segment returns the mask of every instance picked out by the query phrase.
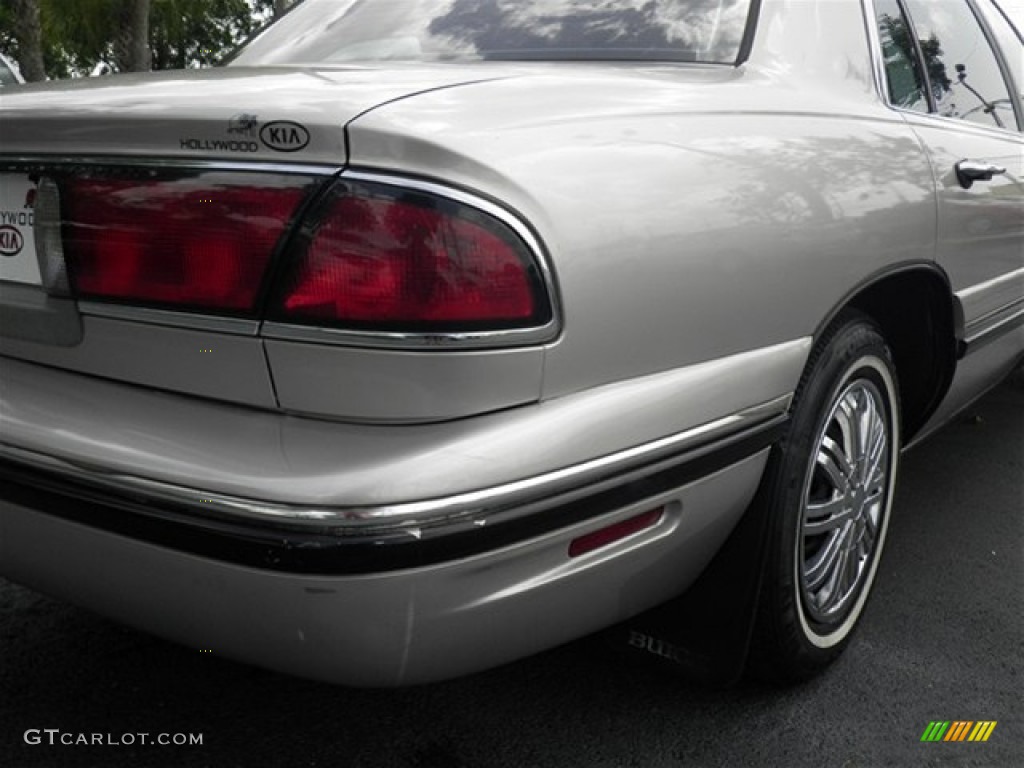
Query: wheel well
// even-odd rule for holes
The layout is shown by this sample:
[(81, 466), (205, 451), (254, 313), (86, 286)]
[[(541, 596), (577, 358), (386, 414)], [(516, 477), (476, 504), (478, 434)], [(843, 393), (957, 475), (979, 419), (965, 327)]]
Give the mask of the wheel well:
[(953, 296), (947, 281), (932, 269), (920, 268), (889, 275), (864, 288), (850, 299), (847, 305), (869, 316), (878, 324), (892, 351), (897, 370), (903, 417), (902, 422), (904, 442), (909, 442), (928, 420), (946, 394), (956, 368), (957, 352)]

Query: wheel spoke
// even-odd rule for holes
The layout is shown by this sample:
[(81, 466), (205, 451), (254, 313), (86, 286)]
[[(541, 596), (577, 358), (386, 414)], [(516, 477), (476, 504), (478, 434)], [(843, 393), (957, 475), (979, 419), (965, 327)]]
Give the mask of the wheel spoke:
[(874, 544), (874, 539), (873, 535), (868, 535), (866, 526), (865, 533), (858, 545), (858, 552), (859, 556), (862, 560), (870, 557)]
[[(842, 437), (842, 456), (851, 458), (857, 454), (855, 432), (856, 434), (856, 415), (854, 411), (854, 406), (849, 397), (844, 397), (839, 403), (834, 415), (836, 425)], [(854, 467), (850, 466), (848, 476), (852, 473)]]
[(836, 553), (831, 566), (826, 575), (826, 586), (820, 590), (817, 595), (820, 609), (829, 612), (845, 592), (845, 577), (850, 559), (848, 541), (852, 526), (844, 530), (838, 538)]
[(817, 591), (834, 573), (836, 565), (844, 549), (845, 531), (836, 531), (825, 544), (805, 565), (805, 577), (807, 586), (810, 591)]
[(871, 437), (866, 455), (862, 479), (866, 485), (870, 484), (875, 476), (884, 472), (882, 465), (888, 453), (888, 443), (884, 423), (875, 410)]
[(851, 518), (851, 509), (848, 498), (839, 496), (824, 502), (812, 503), (807, 505), (803, 532), (805, 538), (819, 536), (838, 527)]
[[(848, 545), (845, 549), (846, 556), (844, 562), (842, 571), (841, 588), (840, 592), (836, 597), (836, 602), (843, 601), (852, 590), (857, 581), (859, 573), (861, 561), (859, 556), (859, 542), (856, 547)], [(853, 534), (853, 530), (851, 526), (851, 539)], [(855, 555), (854, 549), (858, 550)]]
[(884, 493), (886, 489), (885, 478), (884, 473), (872, 478), (865, 488), (865, 497), (867, 501), (874, 501), (880, 498)]
[(854, 390), (846, 398), (852, 415), (851, 422), (852, 433), (851, 440), (853, 446), (849, 455), (854, 460), (865, 455), (867, 447), (868, 435), (870, 427), (870, 417), (869, 398), (865, 398)]
[(881, 513), (881, 502), (877, 500), (870, 508), (865, 511), (864, 520), (864, 535), (862, 541), (866, 543), (868, 546), (873, 547), (878, 531), (878, 518)]
[(850, 488), (850, 479), (853, 473), (854, 469), (838, 444), (826, 435), (822, 441), (817, 457), (817, 464), (824, 472), (835, 490), (844, 495), (848, 493)]

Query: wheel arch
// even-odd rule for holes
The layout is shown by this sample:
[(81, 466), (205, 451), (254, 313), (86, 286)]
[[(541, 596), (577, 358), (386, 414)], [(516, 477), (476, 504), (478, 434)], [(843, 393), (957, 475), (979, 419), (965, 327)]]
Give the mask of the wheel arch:
[(814, 339), (820, 339), (833, 321), (846, 309), (854, 309), (870, 317), (879, 327), (891, 349), (896, 367), (903, 416), (902, 423), (903, 443), (908, 444), (935, 412), (948, 390), (955, 372), (963, 330), (962, 315), (945, 272), (933, 262), (918, 262), (898, 266), (873, 275), (858, 285), (839, 302), (816, 329)]

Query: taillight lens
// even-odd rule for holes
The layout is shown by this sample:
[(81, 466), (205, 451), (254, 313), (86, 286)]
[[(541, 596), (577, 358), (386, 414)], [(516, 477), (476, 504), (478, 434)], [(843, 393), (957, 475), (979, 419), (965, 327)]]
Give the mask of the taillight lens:
[(359, 329), (419, 332), (454, 330), (483, 330), (541, 326), (552, 318), (540, 270), (530, 250), (512, 228), (496, 217), (450, 199), (383, 184), (339, 181), (307, 224), (290, 261), (289, 273), (270, 316), (281, 321)]
[(554, 320), (549, 291), (532, 236), (498, 208), (427, 186), (412, 188), (369, 180), (337, 179), (311, 207), (303, 203), (322, 182), (313, 177), (240, 172), (82, 169), (55, 175), (63, 258), (72, 295), (80, 299), (224, 314), (345, 330), (407, 333), (445, 333), (546, 328)]
[(180, 177), (145, 175), (135, 179), (82, 175), (61, 179), (64, 250), (72, 289), (77, 297), (238, 314), (254, 313), (264, 276), (275, 248), (304, 197), (311, 182), (306, 178), (222, 173), (208, 173)]

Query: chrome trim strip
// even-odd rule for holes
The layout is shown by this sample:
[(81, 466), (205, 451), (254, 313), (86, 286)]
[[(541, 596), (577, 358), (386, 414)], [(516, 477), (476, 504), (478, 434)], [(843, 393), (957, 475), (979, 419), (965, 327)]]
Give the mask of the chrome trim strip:
[[(1024, 321), (1024, 292), (1017, 298), (971, 321), (964, 330), (964, 338), (959, 344), (961, 358), (974, 352), (1012, 330)], [(1019, 281), (1024, 287), (1024, 267), (1001, 275), (986, 282), (974, 285), (955, 294), (957, 301), (962, 309), (965, 300), (971, 297), (1001, 288)]]
[(156, 325), (234, 335), (256, 337), (259, 330), (259, 321), (255, 320), (232, 318), (181, 312), (159, 309), (103, 303), (81, 300), (78, 304), (79, 312), (84, 315)]
[(343, 171), (344, 165), (285, 163), (257, 159), (246, 161), (209, 160), (200, 158), (116, 156), (76, 156), (36, 154), (28, 155), (0, 155), (0, 170), (16, 170), (29, 166), (83, 166), (94, 167), (115, 166), (181, 170), (247, 172), (333, 176)]
[[(1024, 286), (1024, 267), (1011, 272), (1005, 273), (991, 280), (974, 285), (955, 294), (958, 299), (962, 302), (966, 299), (978, 294), (997, 289), (1007, 284), (1020, 280)], [(986, 318), (982, 318), (973, 322), (972, 325), (978, 322), (982, 322)]]
[(553, 320), (542, 327), (467, 333), (442, 333), (416, 334), (360, 331), (302, 326), (267, 321), (262, 324), (261, 337), (268, 340), (301, 342), (360, 348), (417, 351), (435, 348), (444, 348), (450, 351), (492, 349), (546, 343), (556, 337), (558, 325)]
[(1006, 316), (1014, 314), (1019, 308), (1024, 307), (1024, 296), (1021, 297), (985, 314), (969, 323), (965, 330), (965, 335), (972, 339), (985, 334), (988, 330), (977, 331), (976, 329), (990, 324), (993, 326), (1001, 324)]
[(869, 54), (877, 91), (883, 102), (888, 106), (894, 109), (891, 102), (882, 49), (881, 37), (878, 29), (877, 10), (873, 0), (862, 0), (861, 5), (864, 13), (866, 29), (869, 45)]
[(437, 526), (478, 527), (521, 518), (571, 498), (627, 483), (663, 468), (697, 458), (784, 422), (793, 395), (786, 395), (711, 422), (669, 436), (582, 463), (510, 483), (435, 499), (374, 507), (307, 507), (235, 497), (121, 474), (0, 443), (0, 458), (34, 466), (92, 486), (131, 496), (191, 507), (208, 517), (264, 522), (280, 526), (321, 529), (337, 535), (365, 535), (379, 532), (418, 536), (420, 528)]
[(310, 342), (360, 347), (419, 350), (436, 348), (457, 349), (492, 348), (546, 343), (557, 338), (562, 328), (562, 309), (554, 273), (547, 254), (540, 241), (527, 224), (513, 212), (476, 194), (434, 182), (374, 171), (346, 170), (341, 175), (341, 180), (382, 184), (399, 187), (448, 199), (478, 210), (508, 225), (530, 250), (540, 271), (552, 312), (552, 320), (540, 327), (459, 333), (396, 333), (376, 331), (359, 331), (306, 326), (267, 321), (261, 326), (261, 336), (270, 339)]
[(965, 338), (963, 345), (963, 357), (967, 356), (1009, 332), (1018, 326), (1024, 324), (1024, 301), (1019, 301), (1010, 306), (1018, 306), (1017, 310), (999, 320), (983, 330)]

